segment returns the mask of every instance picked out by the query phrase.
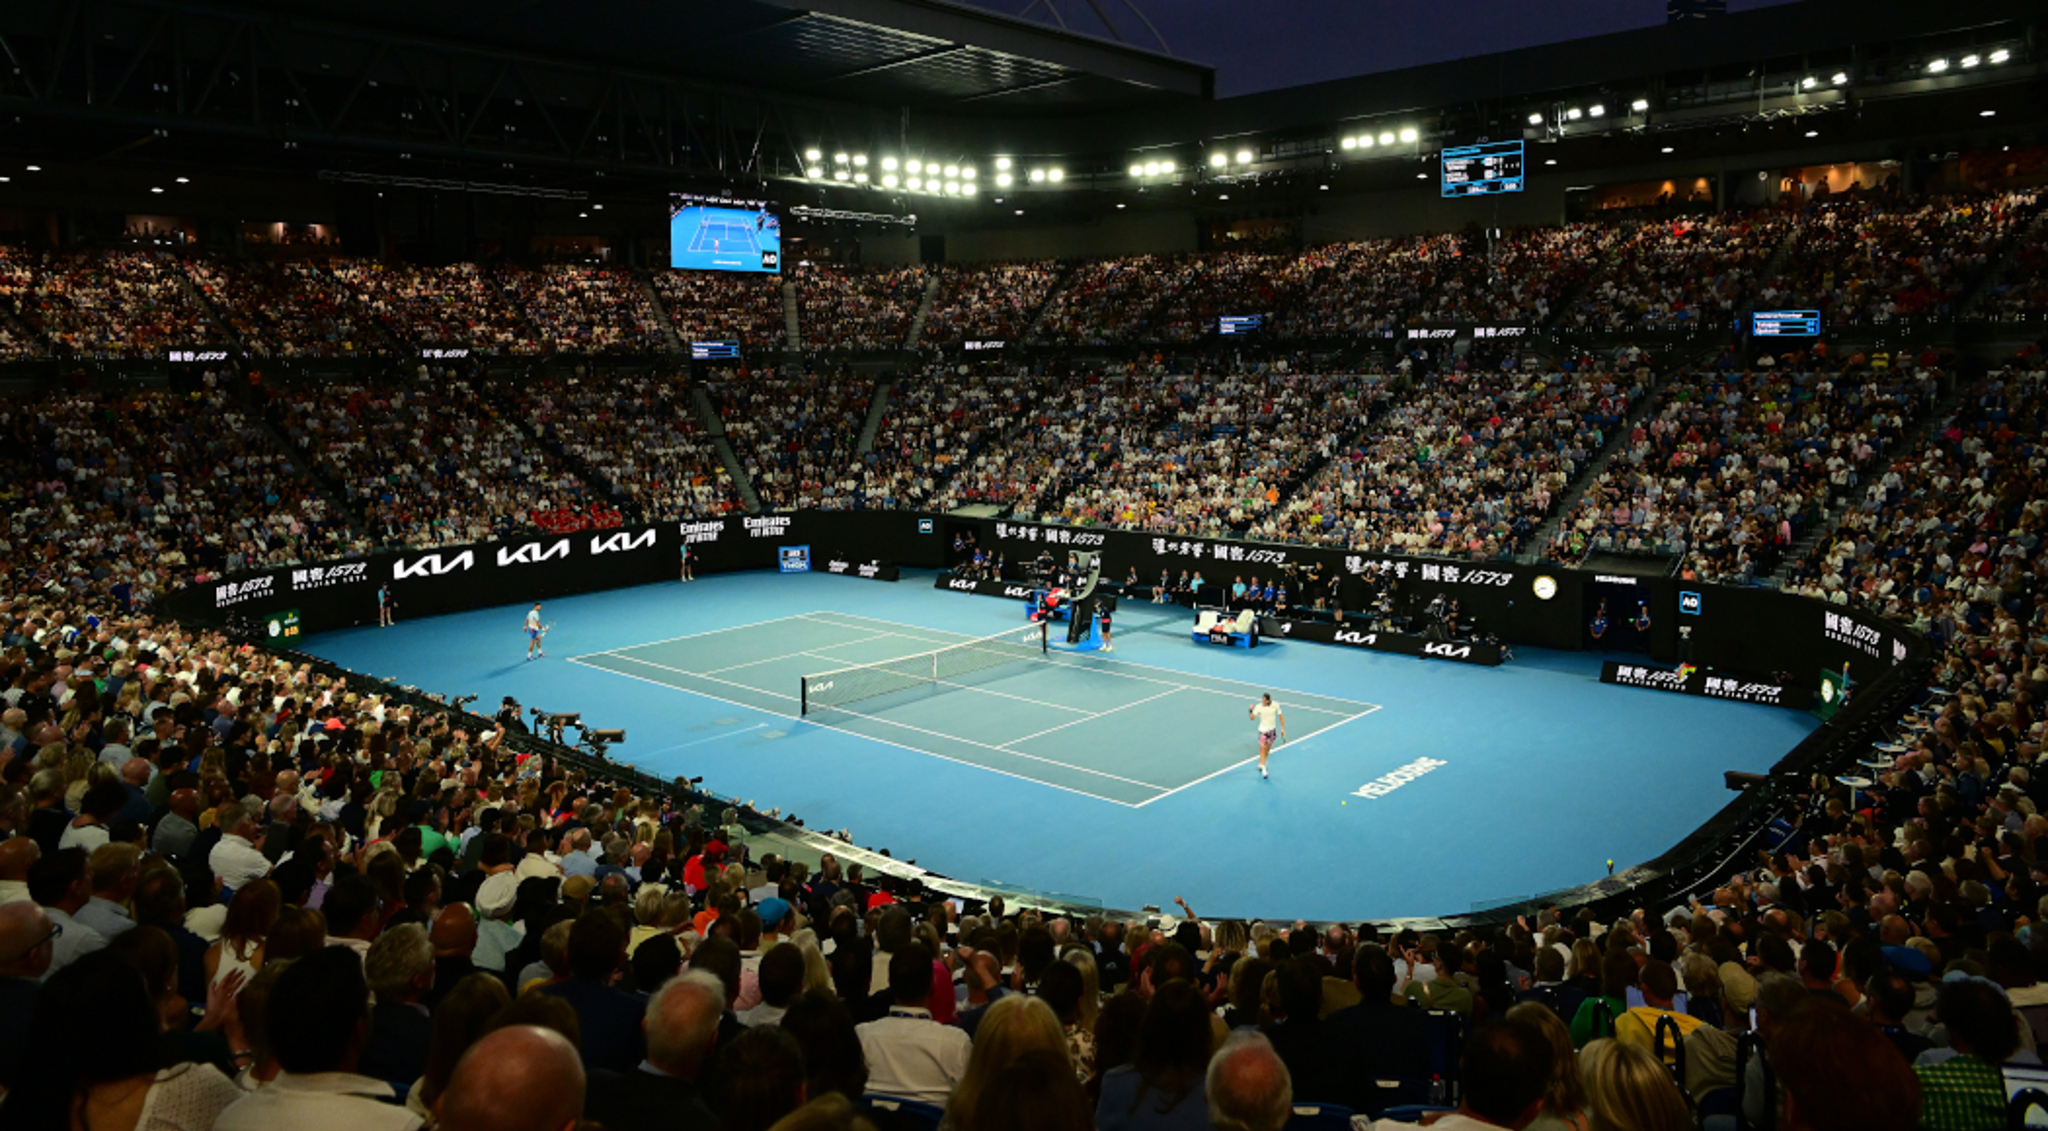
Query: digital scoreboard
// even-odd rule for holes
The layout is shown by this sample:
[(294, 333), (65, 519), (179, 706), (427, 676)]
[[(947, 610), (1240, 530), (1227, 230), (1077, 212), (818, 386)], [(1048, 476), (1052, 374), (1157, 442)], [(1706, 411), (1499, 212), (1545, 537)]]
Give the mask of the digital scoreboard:
[(1244, 316), (1220, 316), (1218, 320), (1218, 332), (1220, 336), (1243, 335), (1257, 333), (1263, 329), (1263, 315), (1246, 315)]
[(735, 360), (741, 358), (741, 343), (736, 340), (713, 340), (711, 341), (692, 341), (690, 345), (691, 359), (696, 360)]
[(1818, 310), (1781, 310), (1777, 311), (1755, 311), (1752, 316), (1752, 335), (1758, 337), (1815, 337), (1821, 333), (1821, 316)]
[(1440, 156), (1442, 198), (1524, 191), (1524, 141), (1514, 140), (1443, 149)]

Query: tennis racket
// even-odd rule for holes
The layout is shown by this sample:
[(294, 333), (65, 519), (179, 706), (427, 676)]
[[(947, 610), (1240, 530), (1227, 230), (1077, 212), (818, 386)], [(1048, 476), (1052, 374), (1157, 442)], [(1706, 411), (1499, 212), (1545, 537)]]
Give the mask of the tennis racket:
[(553, 629), (553, 622), (551, 621), (541, 625), (539, 631), (539, 638), (544, 640), (546, 635)]

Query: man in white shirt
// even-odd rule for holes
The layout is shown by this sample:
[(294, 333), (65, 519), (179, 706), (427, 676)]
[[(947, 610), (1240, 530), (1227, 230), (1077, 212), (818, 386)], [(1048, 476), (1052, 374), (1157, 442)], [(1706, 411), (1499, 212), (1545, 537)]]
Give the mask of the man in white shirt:
[(225, 806), (229, 815), (236, 818), (209, 854), (209, 866), (224, 888), (230, 893), (249, 883), (267, 876), (273, 865), (259, 848), (264, 807), (259, 800), (245, 799), (239, 805), (239, 811)]
[(966, 1071), (973, 1043), (964, 1030), (935, 1021), (926, 1007), (932, 992), (933, 957), (923, 943), (912, 941), (895, 952), (889, 963), (889, 987), (894, 1004), (885, 1017), (856, 1027), (869, 1071), (867, 1088), (871, 1092), (943, 1106)]
[(398, 1103), (390, 1085), (357, 1074), (356, 1068), (368, 1030), (369, 993), (359, 957), (347, 948), (331, 947), (296, 960), (274, 984), (270, 998), (276, 1016), (270, 1032), (270, 1048), (283, 1070), (273, 1082), (226, 1108), (215, 1123), (216, 1131), (270, 1131), (276, 1127), (296, 1131), (418, 1131), (423, 1121)]

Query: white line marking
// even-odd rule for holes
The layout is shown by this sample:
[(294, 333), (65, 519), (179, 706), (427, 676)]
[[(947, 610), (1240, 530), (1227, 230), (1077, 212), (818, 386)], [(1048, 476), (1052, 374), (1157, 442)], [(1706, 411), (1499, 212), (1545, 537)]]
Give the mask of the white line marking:
[(717, 735), (672, 746), (639, 756), (644, 758), (656, 756), (693, 746), (729, 738), (754, 730), (764, 728), (767, 723), (760, 723), (749, 727), (745, 727), (727, 734)]
[(831, 707), (825, 709), (933, 736), (1017, 757), (1062, 767), (1155, 790), (1164, 790), (1168, 788), (1106, 772), (967, 739), (949, 733), (930, 730), (883, 717), (855, 711), (842, 707)]
[[(657, 668), (698, 679), (703, 679), (729, 686), (740, 688), (779, 699), (797, 701), (799, 697), (770, 691), (740, 682), (720, 679), (716, 677), (615, 653), (600, 653), (593, 656), (611, 655), (615, 659)], [(598, 665), (590, 664), (588, 666), (598, 667)]]
[[(726, 703), (791, 721), (800, 725), (807, 724), (833, 730), (865, 740), (1023, 781), (1128, 808), (1136, 808), (1136, 804), (1102, 796), (1082, 790), (978, 763), (972, 762), (886, 739), (839, 728), (830, 728), (798, 716), (793, 716), (721, 696), (585, 662), (582, 658), (572, 657), (568, 661), (611, 674), (656, 685), (672, 691)], [(898, 725), (885, 720), (876, 720), (889, 725)]]
[[(1219, 683), (1229, 683), (1255, 691), (1267, 687), (1277, 694), (1283, 693), (1308, 699), (1377, 709), (1383, 705), (1271, 685), (1254, 683), (1223, 677), (1210, 676), (1131, 661), (1118, 658), (1103, 658), (1101, 664), (1079, 663), (1063, 663), (1063, 666), (1117, 676), (1124, 678), (1159, 683), (1169, 682), (1113, 670), (1109, 665), (1140, 668), (1198, 680), (1212, 680)], [(930, 632), (944, 632), (877, 618), (826, 611), (798, 615), (804, 619), (814, 619), (821, 616), (832, 616)], [(1184, 689), (1221, 694), (1238, 695), (1243, 693), (1189, 684), (1176, 684)], [(973, 639), (963, 634), (952, 634), (959, 638), (951, 641), (929, 640), (923, 641), (941, 646)], [(1345, 712), (1332, 710), (1325, 713), (1340, 714)], [(1307, 709), (1317, 709), (1306, 704), (1301, 705)], [(1046, 656), (1047, 661), (1055, 662), (1051, 656)], [(837, 627), (856, 627), (841, 624)], [(836, 622), (823, 621), (829, 625)]]
[[(792, 615), (709, 630), (609, 649), (576, 657), (567, 657), (572, 661), (589, 657), (616, 653), (680, 640), (693, 639), (743, 629), (756, 628), (792, 620), (807, 619), (811, 614), (792, 614)], [(852, 629), (856, 626), (836, 625), (840, 627)]]
[[(818, 656), (818, 652), (800, 651), (775, 656), (755, 661), (718, 668), (710, 669), (705, 674), (734, 670), (771, 663), (800, 656)], [(833, 648), (883, 639), (893, 634), (883, 633), (838, 644), (824, 645)], [(841, 662), (838, 658), (819, 656), (821, 658)]]
[[(1195, 780), (1169, 790), (1161, 795), (1136, 804), (1133, 808), (1141, 808), (1169, 796), (1256, 761), (1255, 754)], [(1367, 710), (1311, 732), (1286, 744), (1288, 748), (1381, 709), (1376, 705)]]
[(1009, 747), (1080, 723), (1092, 721), (1112, 713), (1179, 693), (1181, 689), (1173, 689), (1102, 711), (1091, 713), (1086, 717), (1075, 720), (1006, 742), (1002, 746)]

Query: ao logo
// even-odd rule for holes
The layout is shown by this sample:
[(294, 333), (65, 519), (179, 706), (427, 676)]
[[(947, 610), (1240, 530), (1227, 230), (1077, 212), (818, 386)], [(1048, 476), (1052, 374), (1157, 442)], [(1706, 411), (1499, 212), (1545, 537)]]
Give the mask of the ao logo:
[(393, 564), (393, 580), (402, 580), (410, 577), (437, 576), (471, 568), (474, 563), (474, 552), (466, 550), (445, 562), (440, 554), (429, 554), (409, 564), (401, 559)]
[(1465, 658), (1471, 655), (1470, 646), (1456, 645), (1445, 643), (1430, 643), (1424, 645), (1423, 652), (1427, 655), (1434, 655), (1449, 658)]
[(1679, 609), (1681, 613), (1692, 615), (1700, 615), (1702, 608), (1702, 598), (1700, 592), (1682, 591), (1679, 596)]
[(592, 538), (591, 551), (593, 555), (618, 551), (628, 551), (653, 545), (656, 538), (656, 531), (650, 528), (635, 536), (620, 532), (608, 536)]
[(564, 538), (543, 549), (543, 543), (535, 542), (524, 544), (513, 550), (501, 548), (497, 551), (497, 564), (502, 567), (518, 564), (532, 564), (559, 557), (567, 557), (571, 550), (571, 540)]

